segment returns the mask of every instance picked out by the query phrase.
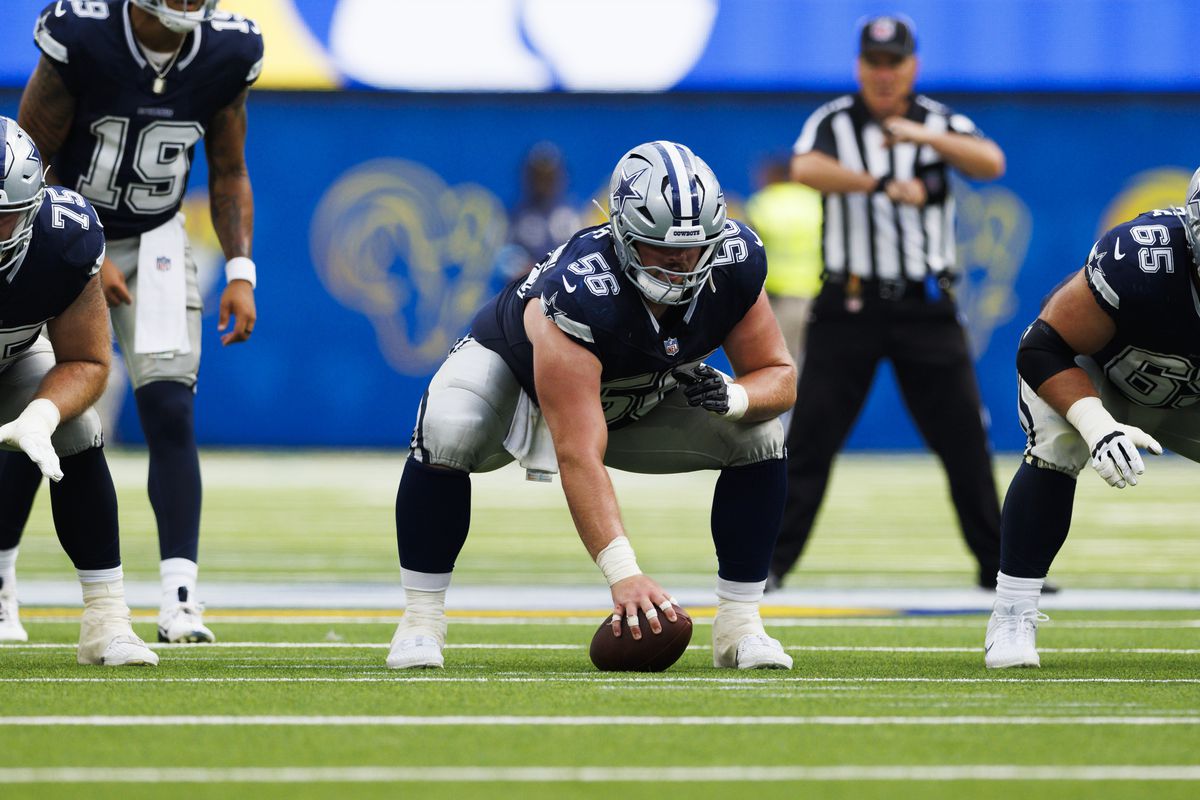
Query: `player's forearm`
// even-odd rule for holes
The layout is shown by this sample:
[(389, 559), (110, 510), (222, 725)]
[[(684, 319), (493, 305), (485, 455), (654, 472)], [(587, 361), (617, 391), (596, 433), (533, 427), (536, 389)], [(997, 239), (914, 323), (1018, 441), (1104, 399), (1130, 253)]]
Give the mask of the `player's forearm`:
[(615, 493), (607, 470), (599, 459), (582, 455), (577, 456), (568, 451), (558, 453), (558, 461), (563, 490), (578, 534), (589, 554), (593, 558), (617, 537), (625, 535)]
[(35, 397), (50, 400), (58, 409), (62, 420), (66, 421), (82, 413), (99, 399), (106, 385), (109, 371), (109, 363), (85, 361), (71, 361), (57, 364), (44, 376)]
[(213, 225), (226, 259), (251, 256), (253, 233), (253, 196), (250, 178), (243, 166), (241, 170), (212, 175), (210, 181), (210, 200)]
[(1058, 373), (1047, 379), (1037, 390), (1037, 394), (1044, 400), (1059, 414), (1065, 418), (1069, 409), (1079, 400), (1086, 397), (1099, 397), (1095, 387), (1083, 368), (1074, 367)]
[(955, 133), (942, 133), (932, 138), (929, 143), (952, 166), (969, 177), (982, 180), (993, 180), (1003, 176), (1005, 169), (1005, 158), (1002, 150), (991, 140)]
[(872, 191), (879, 180), (865, 172), (850, 170), (831, 157), (816, 153), (809, 153), (793, 158), (791, 169), (792, 179), (825, 193), (862, 193)]
[(775, 418), (784, 413), (795, 405), (796, 397), (797, 374), (794, 366), (789, 364), (763, 368), (739, 377), (736, 382), (746, 390), (749, 402), (749, 406), (741, 421), (751, 423)]

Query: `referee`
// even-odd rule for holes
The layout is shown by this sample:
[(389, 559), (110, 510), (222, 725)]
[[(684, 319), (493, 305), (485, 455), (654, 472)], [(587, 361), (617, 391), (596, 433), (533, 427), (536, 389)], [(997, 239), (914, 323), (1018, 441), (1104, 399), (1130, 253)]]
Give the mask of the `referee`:
[(917, 64), (913, 26), (907, 19), (889, 16), (870, 19), (861, 29), (857, 72), (859, 92), (829, 101), (808, 119), (794, 147), (791, 176), (824, 194), (823, 247), (825, 282), (813, 308), (805, 360), (788, 437), (788, 499), (768, 584), (775, 587), (800, 558), (824, 494), (832, 462), (863, 406), (880, 360), (891, 360), (904, 401), (922, 435), (943, 464), (963, 535), (978, 564), (978, 584), (994, 588), (999, 563), (1000, 513), (979, 394), (965, 332), (958, 319), (953, 290), (957, 276), (954, 231), (954, 204), (947, 172), (953, 167), (973, 179), (996, 179), (1005, 171), (1004, 153), (966, 117), (912, 90)]

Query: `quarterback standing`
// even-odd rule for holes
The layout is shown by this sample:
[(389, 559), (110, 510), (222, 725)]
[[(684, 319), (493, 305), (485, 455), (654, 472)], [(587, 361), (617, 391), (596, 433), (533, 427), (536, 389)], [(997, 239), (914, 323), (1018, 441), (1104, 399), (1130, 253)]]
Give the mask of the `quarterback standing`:
[[(193, 415), (201, 342), (201, 301), (196, 270), (179, 213), (196, 143), (204, 138), (213, 223), (226, 258), (226, 286), (220, 299), (219, 320), (224, 345), (247, 341), (254, 328), (256, 267), (251, 259), (253, 196), (244, 156), (247, 91), (261, 71), (263, 44), (253, 21), (216, 11), (217, 0), (114, 0), (84, 3), (59, 1), (44, 8), (33, 33), (42, 56), (22, 96), (19, 119), (50, 163), (57, 181), (89, 199), (105, 226), (109, 249), (102, 268), (103, 287), (117, 339), (128, 368), (149, 453), (148, 494), (157, 519), (162, 587), (158, 632), (161, 642), (210, 642), (215, 636), (203, 623), (196, 595), (201, 483)], [(7, 458), (0, 468), (0, 555), (16, 549), (40, 476), (24, 460)]]

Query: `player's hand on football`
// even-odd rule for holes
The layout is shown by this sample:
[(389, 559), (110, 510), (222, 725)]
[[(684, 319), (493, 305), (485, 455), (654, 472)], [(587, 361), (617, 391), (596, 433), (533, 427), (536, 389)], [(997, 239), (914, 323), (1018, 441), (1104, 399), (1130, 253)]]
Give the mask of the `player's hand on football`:
[(132, 304), (132, 296), (129, 290), (123, 273), (109, 257), (105, 256), (101, 268), (101, 283), (105, 299), (109, 307), (114, 307), (123, 304), (128, 305)]
[(1152, 437), (1139, 428), (1118, 423), (1113, 430), (1091, 444), (1091, 465), (1112, 487), (1123, 488), (1127, 485), (1138, 485), (1137, 477), (1145, 472), (1144, 463), (1138, 451), (1139, 447), (1154, 455), (1162, 455), (1162, 446)]
[(229, 282), (222, 294), (219, 307), (218, 330), (225, 331), (233, 317), (233, 327), (221, 337), (222, 344), (226, 346), (232, 344), (247, 341), (252, 334), (256, 320), (256, 307), (254, 297), (254, 290), (249, 281), (237, 279)]
[(59, 422), (59, 411), (52, 401), (45, 399), (34, 399), (16, 419), (0, 426), (0, 444), (25, 452), (45, 476), (56, 482), (61, 480), (63, 476), (59, 458), (52, 444), (51, 437)]
[(662, 625), (659, 619), (660, 610), (672, 623), (677, 620), (671, 597), (651, 578), (643, 574), (637, 574), (619, 581), (612, 585), (613, 613), (611, 624), (613, 635), (618, 637), (622, 636), (621, 625), (623, 616), (629, 627), (634, 640), (638, 640), (645, 634), (641, 629), (638, 613), (639, 609), (643, 611), (653, 634), (662, 633)]
[(706, 364), (702, 363), (692, 367), (673, 370), (672, 374), (680, 386), (690, 406), (703, 408), (714, 413), (724, 415), (729, 411), (729, 392), (728, 385), (721, 373)]

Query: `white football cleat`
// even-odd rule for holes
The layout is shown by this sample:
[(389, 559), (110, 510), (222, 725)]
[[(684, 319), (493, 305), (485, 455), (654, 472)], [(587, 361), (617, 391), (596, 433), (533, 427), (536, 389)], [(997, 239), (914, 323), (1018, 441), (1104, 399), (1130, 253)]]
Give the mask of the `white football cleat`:
[(394, 669), (423, 668), (442, 668), (444, 664), (443, 650), (445, 638), (446, 624), (444, 618), (439, 622), (435, 620), (422, 618), (412, 618), (406, 613), (402, 618), (391, 641), (391, 647), (386, 660), (387, 667)]
[(738, 670), (751, 669), (791, 669), (793, 665), (793, 659), (784, 650), (780, 642), (764, 633), (746, 635), (739, 640), (736, 651), (736, 666)]
[(985, 666), (992, 669), (1018, 667), (1040, 667), (1040, 658), (1036, 648), (1036, 633), (1038, 622), (1046, 621), (1050, 618), (1038, 610), (1034, 600), (1024, 600), (1011, 604), (996, 600), (987, 628), (985, 643)]
[(80, 637), (77, 655), (78, 663), (82, 665), (126, 666), (157, 666), (159, 659), (132, 630), (129, 610), (122, 599), (104, 598), (87, 603), (81, 621)]
[(19, 619), (19, 607), (15, 590), (0, 588), (0, 642), (28, 642), (28, 636)]
[(215, 641), (215, 634), (202, 622), (203, 604), (188, 602), (188, 590), (184, 587), (180, 587), (177, 594), (179, 601), (165, 605), (160, 610), (158, 621), (158, 641), (168, 643), (210, 643)]
[(791, 669), (794, 661), (783, 649), (781, 643), (767, 635), (755, 605), (725, 603), (718, 608), (712, 628), (714, 666), (720, 668), (755, 669)]

